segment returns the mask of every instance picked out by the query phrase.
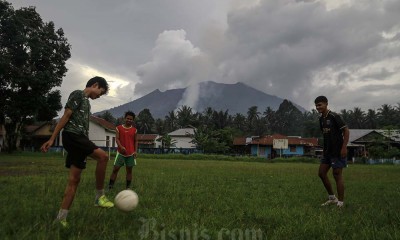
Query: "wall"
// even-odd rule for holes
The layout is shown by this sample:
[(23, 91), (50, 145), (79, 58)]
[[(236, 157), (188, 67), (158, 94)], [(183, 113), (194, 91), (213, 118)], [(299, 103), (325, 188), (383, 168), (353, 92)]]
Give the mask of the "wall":
[(89, 124), (89, 139), (94, 142), (97, 146), (102, 147), (106, 147), (107, 145), (105, 139), (106, 141), (107, 136), (108, 136), (110, 140), (108, 146), (111, 147), (113, 146), (113, 140), (114, 142), (114, 146), (116, 146), (115, 142), (115, 138), (116, 134), (114, 132), (106, 131), (104, 127), (102, 127), (95, 123), (91, 122)]

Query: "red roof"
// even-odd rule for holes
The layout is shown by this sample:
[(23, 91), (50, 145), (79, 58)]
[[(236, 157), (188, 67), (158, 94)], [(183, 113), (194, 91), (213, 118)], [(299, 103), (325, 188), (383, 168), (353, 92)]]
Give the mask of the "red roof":
[(138, 143), (143, 144), (154, 144), (154, 143), (156, 140), (158, 136), (157, 134), (137, 134)]
[(93, 115), (91, 115), (90, 118), (91, 121), (98, 124), (99, 125), (105, 128), (106, 129), (110, 130), (115, 131), (116, 126), (114, 124), (107, 121), (103, 119)]

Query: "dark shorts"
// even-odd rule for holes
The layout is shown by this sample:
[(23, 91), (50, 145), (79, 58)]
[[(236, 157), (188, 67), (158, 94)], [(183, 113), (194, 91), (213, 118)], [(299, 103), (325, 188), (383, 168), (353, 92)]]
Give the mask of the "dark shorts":
[(343, 168), (347, 167), (347, 158), (335, 157), (324, 156), (321, 160), (320, 163), (322, 164), (326, 164), (330, 165), (333, 169), (338, 168)]
[(85, 136), (69, 132), (63, 131), (62, 134), (62, 140), (64, 148), (68, 153), (66, 158), (65, 167), (69, 168), (73, 165), (78, 168), (82, 169), (86, 169), (86, 157), (91, 154), (92, 154), (94, 150), (99, 148)]

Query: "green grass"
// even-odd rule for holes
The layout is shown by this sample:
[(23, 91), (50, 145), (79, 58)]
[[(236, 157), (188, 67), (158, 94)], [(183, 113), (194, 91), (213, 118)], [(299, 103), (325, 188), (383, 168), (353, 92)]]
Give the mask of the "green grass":
[[(94, 194), (94, 175), (95, 161), (89, 161), (87, 168), (83, 173), (78, 192), (68, 217), (71, 228), (67, 231), (58, 228), (53, 222), (61, 201), (66, 183), (68, 171), (63, 167), (64, 161), (59, 154), (24, 154), (10, 155), (0, 154), (0, 203), (0, 239), (212, 239), (400, 239), (400, 167), (395, 165), (350, 165), (344, 172), (346, 188), (346, 208), (340, 211), (334, 207), (319, 207), (327, 196), (317, 175), (318, 164), (314, 163), (278, 162), (270, 163), (255, 161), (224, 161), (210, 156), (208, 161), (181, 159), (156, 159), (146, 156), (138, 159), (138, 166), (134, 168), (134, 188), (140, 199), (138, 208), (127, 214), (114, 209), (98, 209), (93, 206)], [(124, 187), (125, 170), (121, 169), (114, 191), (108, 194), (111, 199)], [(109, 162), (107, 177), (108, 178), (113, 164)]]

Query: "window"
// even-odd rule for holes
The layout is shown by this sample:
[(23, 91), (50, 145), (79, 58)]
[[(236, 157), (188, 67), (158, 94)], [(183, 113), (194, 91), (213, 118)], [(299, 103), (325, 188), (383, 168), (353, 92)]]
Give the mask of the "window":
[(290, 146), (290, 152), (296, 152), (296, 146)]
[(110, 136), (106, 136), (106, 147), (109, 147), (110, 145), (109, 140), (110, 142)]
[(116, 137), (113, 137), (112, 140), (112, 147), (115, 147), (116, 139)]

